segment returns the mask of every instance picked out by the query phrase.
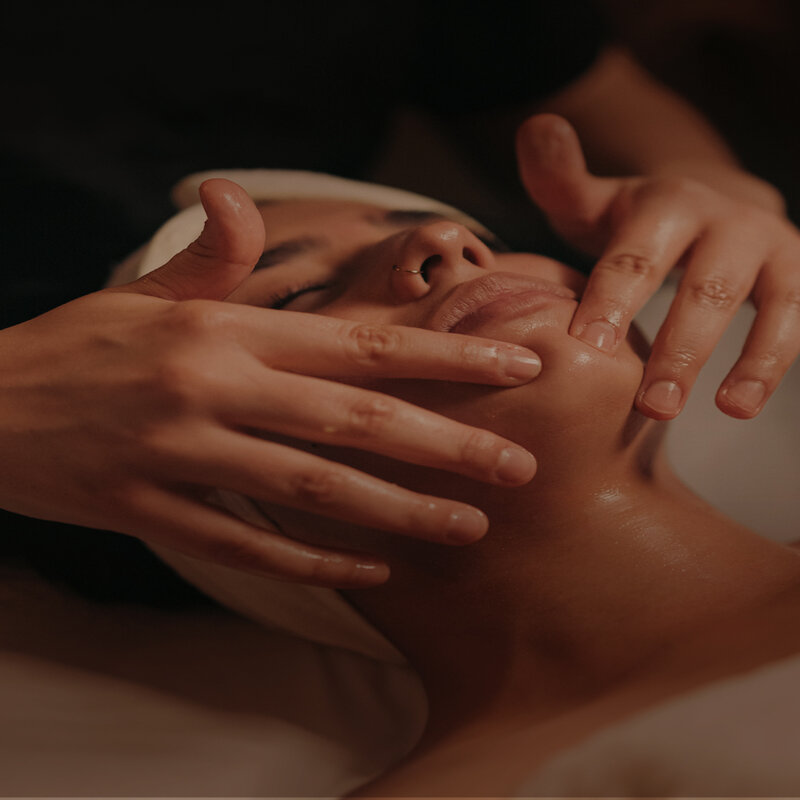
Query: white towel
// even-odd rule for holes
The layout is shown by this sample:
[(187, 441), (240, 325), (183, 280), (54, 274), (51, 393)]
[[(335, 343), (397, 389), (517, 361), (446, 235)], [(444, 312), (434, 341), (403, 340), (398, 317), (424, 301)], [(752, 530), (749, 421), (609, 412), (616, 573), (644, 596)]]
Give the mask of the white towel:
[(217, 170), (191, 174), (177, 184), (172, 193), (176, 205), (183, 210), (164, 224), (156, 233), (142, 254), (136, 268), (136, 278), (162, 265), (199, 235), (206, 217), (199, 200), (198, 188), (203, 181), (213, 178), (227, 178), (242, 186), (254, 200), (324, 199), (362, 202), (389, 209), (434, 211), (459, 222), (482, 234), (490, 233), (483, 225), (459, 210), (428, 197), (392, 187), (352, 180), (326, 174), (301, 171), (254, 169), (250, 170)]
[[(405, 657), (335, 590), (275, 580), (190, 557), (184, 554), (151, 545), (151, 549), (186, 580), (226, 607), (271, 629), (283, 631), (316, 643), (342, 648), (381, 661), (399, 665), (406, 664)], [(210, 500), (251, 524), (269, 529), (274, 529), (254, 502), (233, 492), (220, 489)]]

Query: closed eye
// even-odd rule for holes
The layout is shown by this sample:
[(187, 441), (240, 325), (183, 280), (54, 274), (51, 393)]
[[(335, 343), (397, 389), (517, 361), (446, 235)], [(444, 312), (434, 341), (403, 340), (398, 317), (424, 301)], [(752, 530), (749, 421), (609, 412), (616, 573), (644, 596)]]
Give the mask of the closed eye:
[(273, 309), (281, 309), (299, 297), (312, 292), (325, 290), (332, 287), (332, 283), (307, 283), (302, 285), (286, 289), (271, 296), (266, 307)]

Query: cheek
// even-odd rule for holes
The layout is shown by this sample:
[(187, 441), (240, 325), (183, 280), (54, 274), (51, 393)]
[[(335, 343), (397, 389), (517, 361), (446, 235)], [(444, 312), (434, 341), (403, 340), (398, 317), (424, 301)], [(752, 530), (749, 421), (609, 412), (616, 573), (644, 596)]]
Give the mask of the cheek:
[(359, 296), (354, 292), (349, 292), (345, 297), (329, 302), (317, 309), (313, 313), (357, 323), (361, 323), (373, 325), (397, 325), (409, 327), (417, 327), (419, 312), (412, 307), (406, 304), (394, 306), (389, 305), (384, 301), (378, 301), (366, 296)]
[(643, 374), (643, 363), (628, 342), (623, 343), (612, 357), (585, 345), (572, 336), (541, 336), (536, 343), (543, 363), (542, 374), (526, 388), (537, 395), (536, 409), (544, 416), (558, 419), (576, 429), (597, 428), (611, 428), (625, 419), (630, 412)]
[(625, 342), (615, 356), (609, 356), (584, 345), (565, 333), (563, 321), (554, 315), (515, 321), (493, 330), (483, 328), (479, 334), (530, 347), (542, 357), (543, 371), (536, 379), (520, 387), (500, 388), (481, 385), (427, 381), (380, 381), (370, 386), (469, 425), (490, 430), (537, 452), (543, 445), (543, 435), (552, 443), (562, 442), (566, 448), (579, 439), (589, 447), (593, 441), (606, 441), (628, 419), (643, 373), (643, 363), (630, 344)]

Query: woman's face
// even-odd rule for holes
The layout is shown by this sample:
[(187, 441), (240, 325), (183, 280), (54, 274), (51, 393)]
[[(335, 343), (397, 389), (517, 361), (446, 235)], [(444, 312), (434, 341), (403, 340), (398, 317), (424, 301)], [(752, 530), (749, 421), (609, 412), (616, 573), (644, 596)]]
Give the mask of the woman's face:
[[(628, 341), (612, 357), (591, 348), (566, 333), (586, 279), (579, 273), (551, 259), (535, 255), (502, 252), (460, 224), (438, 216), (411, 211), (391, 211), (360, 203), (329, 201), (289, 201), (261, 206), (266, 232), (265, 252), (252, 276), (228, 299), (238, 302), (330, 316), (369, 323), (404, 325), (496, 339), (529, 347), (542, 358), (542, 374), (523, 387), (503, 388), (419, 380), (373, 382), (370, 386), (471, 425), (489, 429), (529, 448), (540, 460), (539, 481), (558, 458), (563, 461), (582, 454), (590, 470), (612, 448), (618, 451), (620, 436), (630, 418), (634, 396), (642, 376), (642, 360)], [(418, 468), (395, 462), (375, 465), (370, 454), (326, 452), (327, 457), (345, 459), (354, 466), (408, 486), (427, 481)], [(436, 482), (451, 480), (439, 474)]]

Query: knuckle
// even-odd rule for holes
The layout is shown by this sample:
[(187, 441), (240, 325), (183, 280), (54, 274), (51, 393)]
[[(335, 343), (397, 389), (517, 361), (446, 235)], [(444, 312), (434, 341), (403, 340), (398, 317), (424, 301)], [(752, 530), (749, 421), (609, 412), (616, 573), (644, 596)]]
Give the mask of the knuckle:
[(352, 579), (356, 578), (356, 568), (346, 559), (341, 561), (327, 557), (318, 557), (316, 558), (304, 558), (293, 565), (292, 572), (294, 579), (304, 583), (326, 585), (335, 585), (339, 583), (346, 585)]
[(695, 193), (699, 191), (701, 187), (700, 183), (688, 177), (679, 175), (677, 176), (666, 176), (661, 178), (658, 182), (658, 188), (661, 193), (668, 193), (676, 195), (683, 195)]
[(216, 302), (202, 300), (187, 300), (173, 303), (165, 310), (165, 325), (172, 334), (184, 339), (193, 339), (210, 334), (218, 328), (223, 316)]
[(649, 182), (645, 187), (642, 194), (643, 198), (651, 197), (655, 198), (666, 199), (674, 203), (696, 202), (705, 199), (708, 193), (707, 187), (700, 182), (684, 176), (674, 175), (660, 177)]
[(197, 441), (200, 432), (197, 424), (188, 424), (183, 420), (166, 414), (161, 418), (141, 421), (134, 429), (137, 449), (136, 462), (140, 469), (156, 473), (173, 480), (181, 476), (191, 476), (194, 472), (193, 465), (197, 460), (196, 454), (193, 455), (193, 443)]
[(673, 376), (677, 376), (698, 362), (699, 356), (698, 349), (689, 345), (683, 345), (665, 353), (660, 361), (664, 366), (666, 373)]
[(774, 372), (777, 368), (781, 367), (785, 360), (785, 356), (778, 350), (771, 349), (762, 352), (758, 354), (756, 359), (758, 366), (757, 370), (759, 374), (768, 374)]
[(297, 501), (304, 505), (315, 507), (330, 507), (338, 504), (342, 496), (344, 487), (344, 479), (333, 470), (325, 469), (316, 469), (304, 472), (295, 476), (292, 482), (292, 493)]
[(689, 295), (694, 302), (703, 308), (718, 310), (729, 310), (738, 304), (739, 293), (731, 283), (723, 278), (716, 276), (709, 276), (693, 280), (688, 287)]
[(800, 288), (793, 288), (784, 292), (780, 302), (787, 310), (793, 313), (800, 313)]
[(121, 476), (117, 474), (102, 478), (98, 477), (94, 480), (93, 496), (98, 502), (98, 509), (102, 511), (106, 525), (112, 520), (118, 525), (122, 525), (123, 532), (132, 532), (143, 529), (152, 532), (152, 512), (155, 496), (153, 487), (149, 481), (139, 475)]
[(404, 522), (406, 530), (412, 530), (424, 534), (426, 538), (433, 536), (440, 537), (446, 535), (450, 522), (450, 508), (440, 502), (430, 502), (423, 499), (410, 507), (406, 513)]
[(206, 403), (213, 392), (210, 379), (201, 363), (191, 358), (190, 354), (176, 353), (164, 358), (151, 368), (137, 382), (133, 392), (139, 399), (139, 407), (155, 411), (157, 419), (172, 418), (176, 415), (183, 416), (197, 410)]
[[(241, 538), (220, 538), (207, 543), (205, 556), (214, 562), (227, 566), (252, 569), (253, 564), (264, 562), (264, 555), (262, 549), (256, 542)], [(276, 569), (274, 573), (279, 574), (284, 570)]]
[(609, 273), (621, 274), (627, 277), (647, 278), (654, 274), (657, 265), (646, 255), (629, 252), (625, 252), (610, 256), (601, 260), (595, 269), (599, 269)]
[(375, 366), (397, 351), (400, 345), (400, 335), (397, 331), (376, 325), (360, 324), (348, 331), (345, 342), (346, 353), (353, 362), (362, 366)]
[(736, 228), (746, 236), (750, 236), (763, 231), (765, 212), (760, 209), (755, 207), (750, 204), (740, 203), (735, 206), (732, 216), (731, 225), (735, 221)]
[(455, 346), (455, 358), (459, 363), (483, 366), (490, 370), (495, 370), (500, 367), (502, 351), (498, 348), (488, 348), (471, 341), (458, 341)]
[(114, 471), (94, 471), (88, 474), (79, 473), (73, 474), (73, 483), (80, 487), (81, 491), (98, 499), (98, 504), (108, 509), (112, 509), (116, 512), (123, 511), (141, 504), (143, 492), (139, 490), (138, 484), (128, 476), (123, 476)]
[(142, 481), (129, 477), (122, 479), (116, 477), (105, 482), (105, 487), (103, 494), (107, 502), (117, 509), (147, 509), (152, 503), (152, 489)]
[(751, 240), (765, 237), (765, 231), (777, 232), (778, 218), (772, 213), (759, 206), (749, 202), (736, 202), (733, 207), (729, 217), (728, 226), (734, 226), (739, 235)]
[(389, 399), (378, 396), (372, 396), (364, 400), (360, 400), (354, 403), (349, 410), (349, 432), (354, 435), (366, 437), (374, 436), (384, 430), (390, 425), (395, 416), (395, 409), (393, 404)]
[(484, 465), (490, 462), (493, 466), (498, 458), (500, 448), (496, 437), (487, 431), (475, 430), (468, 433), (461, 444), (460, 451), (461, 460), (467, 463)]

